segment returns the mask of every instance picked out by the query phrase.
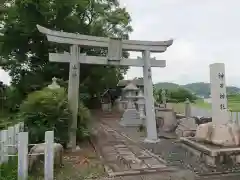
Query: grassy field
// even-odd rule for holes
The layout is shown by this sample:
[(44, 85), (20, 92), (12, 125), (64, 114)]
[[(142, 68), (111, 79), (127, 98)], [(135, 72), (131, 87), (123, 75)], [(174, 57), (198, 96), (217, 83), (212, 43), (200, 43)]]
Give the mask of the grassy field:
[[(233, 96), (229, 96), (228, 99), (228, 107), (230, 110), (231, 111), (236, 112), (240, 112), (240, 95), (235, 95)], [(196, 103), (192, 103), (192, 106), (197, 107), (204, 109), (211, 109), (211, 104), (208, 103), (201, 99), (199, 99), (194, 102)], [(184, 112), (184, 103), (175, 103), (177, 104), (172, 104), (172, 105), (174, 108), (176, 112)]]

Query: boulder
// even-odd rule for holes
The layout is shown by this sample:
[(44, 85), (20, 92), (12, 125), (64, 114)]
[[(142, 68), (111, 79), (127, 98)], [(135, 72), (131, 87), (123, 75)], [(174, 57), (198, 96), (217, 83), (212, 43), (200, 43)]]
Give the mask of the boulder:
[(240, 127), (239, 125), (230, 123), (226, 124), (214, 124), (211, 122), (208, 123), (199, 125), (196, 132), (195, 138), (199, 141), (203, 141), (211, 143), (215, 145), (223, 146), (228, 147), (233, 146), (239, 146), (240, 144)]
[(176, 133), (178, 137), (193, 137), (195, 134), (196, 128), (197, 130), (197, 125), (194, 118), (183, 118), (179, 120), (179, 123), (177, 128), (176, 129), (175, 133)]
[[(36, 145), (31, 148), (29, 154), (34, 154), (33, 156), (29, 156), (28, 163), (29, 172), (30, 171), (32, 171), (34, 166), (38, 164), (36, 163), (40, 163), (40, 157), (45, 155), (41, 155), (45, 152), (45, 143), (41, 143)], [(62, 145), (58, 143), (54, 143), (54, 164), (57, 166), (61, 167), (63, 164), (62, 165), (63, 151), (63, 147)], [(38, 154), (40, 155), (35, 155)]]

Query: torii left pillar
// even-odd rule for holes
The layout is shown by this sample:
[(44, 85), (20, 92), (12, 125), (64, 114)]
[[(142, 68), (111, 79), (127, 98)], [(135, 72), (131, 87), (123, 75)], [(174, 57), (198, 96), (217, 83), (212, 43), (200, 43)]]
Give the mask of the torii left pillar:
[(68, 92), (68, 96), (69, 106), (72, 113), (72, 122), (70, 122), (69, 131), (69, 145), (72, 149), (76, 149), (76, 137), (77, 123), (78, 115), (79, 95), (79, 91), (80, 71), (80, 64), (78, 61), (80, 53), (80, 47), (77, 46), (79, 45), (72, 45), (70, 48), (70, 55), (71, 59), (69, 65), (69, 75)]

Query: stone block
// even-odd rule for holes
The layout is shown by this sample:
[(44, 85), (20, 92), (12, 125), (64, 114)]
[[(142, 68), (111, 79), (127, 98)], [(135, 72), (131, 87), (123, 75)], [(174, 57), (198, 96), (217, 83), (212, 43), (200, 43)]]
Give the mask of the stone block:
[(216, 165), (216, 157), (215, 156), (211, 156), (205, 155), (205, 163), (210, 166), (215, 167)]
[(210, 123), (203, 124), (199, 125), (197, 129), (195, 139), (201, 141), (206, 141), (216, 145), (224, 146), (228, 147), (232, 146), (232, 147), (236, 146), (235, 147), (240, 145), (240, 127), (236, 124), (230, 124), (232, 123), (224, 124), (214, 124), (210, 122)]
[(235, 158), (236, 163), (240, 163), (240, 155), (236, 155)]
[(176, 117), (176, 115), (174, 111), (169, 109), (164, 110), (166, 111), (161, 111), (162, 116), (163, 120), (163, 123), (161, 129), (165, 132), (174, 132), (176, 128), (178, 123)]
[(211, 122), (210, 123), (202, 124), (197, 127), (195, 137), (197, 141), (207, 141), (211, 139), (209, 139), (212, 131), (213, 125)]

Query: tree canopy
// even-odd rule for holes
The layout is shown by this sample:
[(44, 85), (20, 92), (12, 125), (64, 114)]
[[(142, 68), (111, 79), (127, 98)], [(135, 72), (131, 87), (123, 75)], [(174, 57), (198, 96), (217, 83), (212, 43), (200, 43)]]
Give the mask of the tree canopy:
[[(38, 90), (45, 86), (51, 82), (52, 77), (60, 78), (64, 81), (68, 81), (69, 71), (69, 63), (50, 63), (48, 57), (48, 52), (58, 52), (69, 51), (69, 46), (65, 45), (59, 45), (48, 42), (45, 36), (38, 32), (36, 25), (38, 24), (47, 28), (56, 30), (82, 34), (98, 36), (120, 36), (127, 38), (132, 29), (130, 25), (131, 18), (126, 9), (120, 7), (118, 0), (29, 0), (5, 0), (0, 2), (1, 6), (1, 15), (0, 13), (1, 28), (0, 33), (4, 34), (0, 38), (1, 43), (0, 48), (0, 65), (4, 70), (8, 71), (12, 79), (12, 84), (19, 92), (24, 97), (33, 90)], [(123, 78), (122, 72), (126, 72), (127, 68), (123, 68), (123, 71), (116, 67), (89, 65), (81, 65), (80, 76), (80, 92), (88, 92), (92, 96), (97, 95), (106, 88), (114, 87), (117, 84), (118, 80)], [(82, 48), (81, 51), (91, 55), (105, 55), (107, 50), (98, 48)], [(123, 55), (127, 56), (127, 52)]]
[[(193, 102), (198, 98), (189, 91), (183, 88), (178, 88), (176, 89), (170, 89), (172, 90), (167, 89), (165, 90), (166, 98), (167, 102), (177, 102), (175, 103), (186, 102), (184, 101), (188, 98), (191, 102)], [(162, 89), (158, 89), (154, 88), (154, 97), (156, 101), (156, 102), (161, 103), (162, 101)]]

